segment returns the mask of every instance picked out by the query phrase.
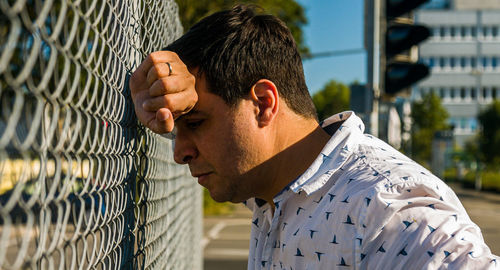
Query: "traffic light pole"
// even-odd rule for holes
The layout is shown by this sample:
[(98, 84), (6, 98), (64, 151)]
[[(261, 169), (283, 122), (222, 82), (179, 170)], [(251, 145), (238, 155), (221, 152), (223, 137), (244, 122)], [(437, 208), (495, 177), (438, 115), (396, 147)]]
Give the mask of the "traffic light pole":
[(413, 10), (429, 0), (365, 0), (365, 45), (368, 55), (368, 74), (367, 85), (373, 91), (372, 110), (370, 115), (368, 132), (376, 136), (380, 136), (379, 127), (379, 107), (382, 99), (391, 99), (405, 91), (408, 87), (430, 74), (427, 66), (417, 61), (417, 57), (412, 57), (411, 53), (418, 44), (430, 36), (430, 30), (422, 25), (414, 24), (412, 17)]
[(380, 62), (381, 58), (380, 56), (381, 50), (380, 46), (381, 42), (380, 27), (381, 6), (384, 0), (365, 0), (365, 45), (368, 56), (368, 78), (367, 82), (369, 88), (373, 91), (372, 108), (369, 119), (369, 124), (367, 132), (375, 136), (379, 135), (378, 127), (379, 125), (379, 102), (381, 91), (380, 83), (381, 73), (380, 67), (382, 66)]

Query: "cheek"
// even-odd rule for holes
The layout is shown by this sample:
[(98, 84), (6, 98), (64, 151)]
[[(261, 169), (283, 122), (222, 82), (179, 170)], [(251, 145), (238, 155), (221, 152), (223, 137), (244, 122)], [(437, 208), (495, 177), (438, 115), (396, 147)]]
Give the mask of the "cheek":
[(240, 124), (235, 126), (234, 130), (237, 131), (233, 135), (231, 139), (231, 145), (233, 145), (232, 149), (230, 149), (234, 157), (235, 170), (236, 168), (239, 173), (245, 173), (249, 170), (253, 168), (258, 160), (259, 154), (259, 144), (255, 141), (256, 135), (254, 130), (248, 125), (242, 125), (240, 121)]
[(229, 115), (225, 115), (224, 119), (214, 128), (211, 137), (213, 143), (211, 149), (207, 149), (206, 154), (212, 157), (213, 166), (218, 167), (219, 173), (228, 177), (233, 178), (245, 173), (253, 167), (259, 152), (255, 140), (258, 136), (253, 115), (241, 107)]

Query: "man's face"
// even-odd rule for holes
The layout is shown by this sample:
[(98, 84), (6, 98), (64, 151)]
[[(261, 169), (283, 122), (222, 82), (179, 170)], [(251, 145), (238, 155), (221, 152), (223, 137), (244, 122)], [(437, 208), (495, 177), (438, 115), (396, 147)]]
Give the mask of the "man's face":
[(198, 94), (198, 101), (194, 109), (176, 121), (177, 133), (175, 144), (174, 158), (177, 163), (188, 164), (192, 175), (198, 178), (199, 184), (207, 188), (214, 200), (221, 202), (225, 201), (240, 202), (257, 195), (257, 191), (261, 188), (258, 165), (264, 162), (267, 158), (262, 154), (264, 150), (261, 139), (261, 132), (256, 122), (255, 109), (251, 100), (242, 99), (235, 107), (229, 106), (218, 96), (207, 91), (206, 83), (204, 78), (199, 78), (196, 82), (196, 90)]

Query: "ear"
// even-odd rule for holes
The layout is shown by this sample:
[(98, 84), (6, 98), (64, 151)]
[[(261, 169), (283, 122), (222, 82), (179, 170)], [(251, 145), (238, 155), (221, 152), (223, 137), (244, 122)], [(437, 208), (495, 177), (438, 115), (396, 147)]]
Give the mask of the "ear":
[(273, 121), (276, 116), (279, 109), (279, 96), (277, 88), (275, 84), (271, 81), (267, 79), (261, 79), (252, 86), (250, 93), (251, 98), (257, 106), (256, 111), (257, 115), (257, 120), (261, 127), (269, 125)]

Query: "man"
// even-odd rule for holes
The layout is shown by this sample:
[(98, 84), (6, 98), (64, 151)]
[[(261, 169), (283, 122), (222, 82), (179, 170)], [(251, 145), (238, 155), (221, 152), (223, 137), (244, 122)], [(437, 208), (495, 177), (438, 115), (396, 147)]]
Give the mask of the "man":
[(216, 201), (244, 202), (254, 212), (248, 269), (326, 269), (339, 268), (394, 269), (408, 267), (413, 269), (456, 268), (497, 268), (500, 262), (484, 243), (479, 229), (469, 218), (454, 193), (444, 183), (429, 172), (380, 140), (363, 133), (364, 125), (353, 112), (336, 114), (318, 125), (314, 107), (305, 84), (300, 56), (290, 32), (282, 22), (270, 15), (256, 15), (251, 7), (237, 6), (230, 10), (216, 13), (202, 20), (164, 51), (152, 53), (132, 75), (130, 86), (137, 115), (142, 123), (157, 133), (171, 132), (176, 125), (174, 158), (176, 162), (189, 165), (192, 174)]

